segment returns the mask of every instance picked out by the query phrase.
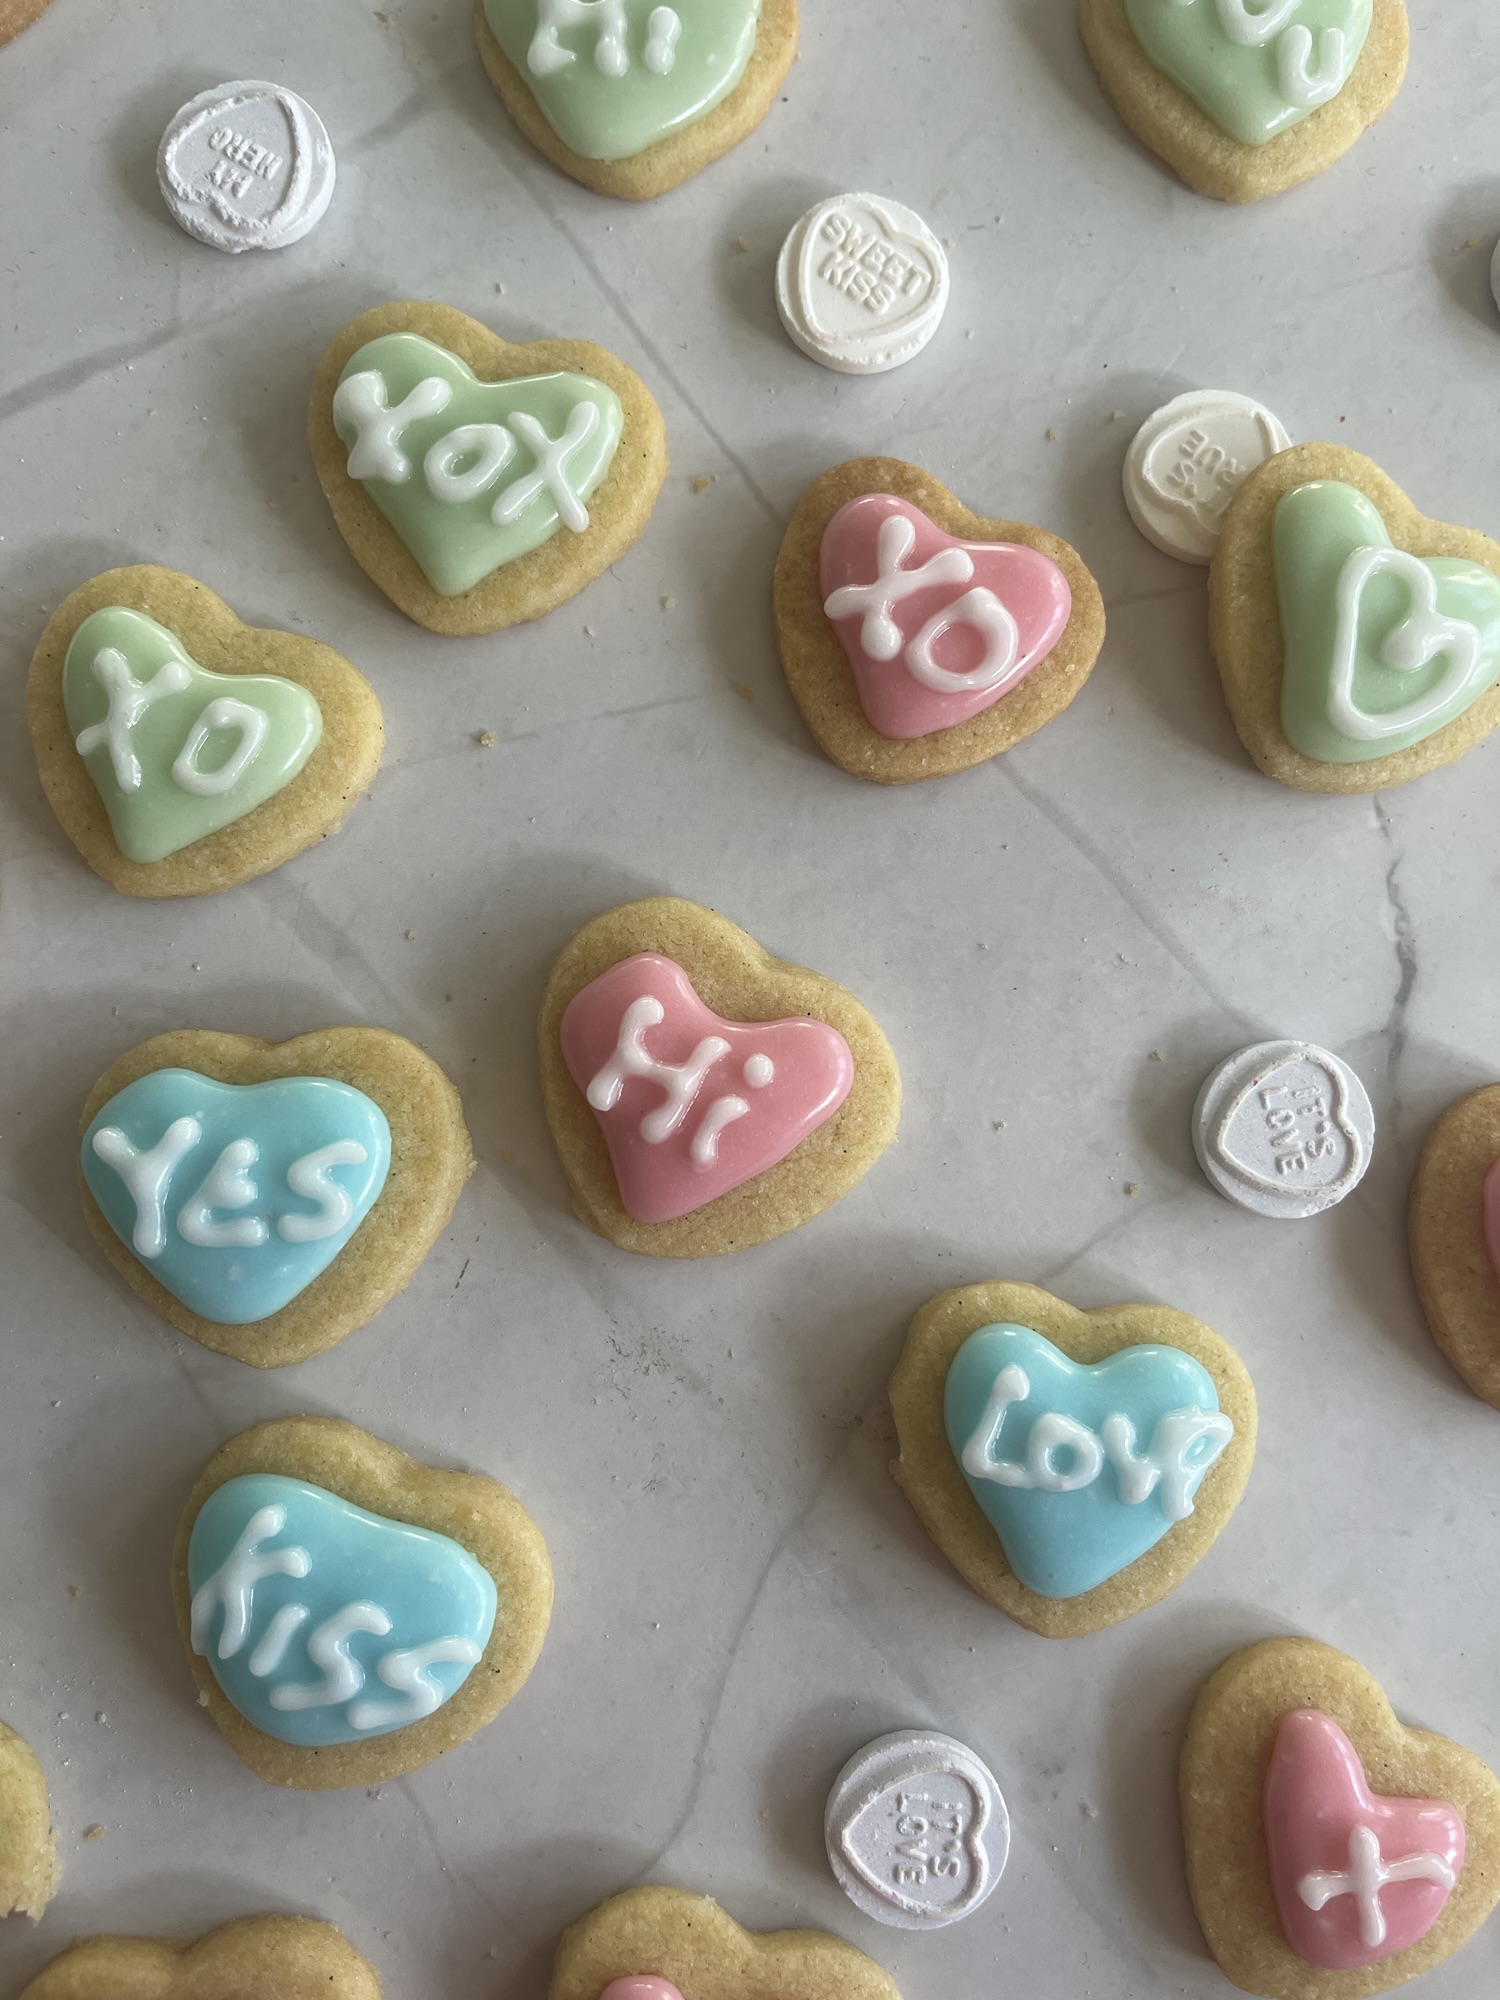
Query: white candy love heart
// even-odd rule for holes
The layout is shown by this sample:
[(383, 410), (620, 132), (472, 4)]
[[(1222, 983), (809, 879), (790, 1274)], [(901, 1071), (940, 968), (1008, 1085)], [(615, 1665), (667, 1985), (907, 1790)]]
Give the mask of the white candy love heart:
[(901, 1731), (874, 1740), (849, 1760), (834, 1783), (825, 1812), (825, 1845), (832, 1870), (847, 1895), (864, 1912), (887, 1925), (928, 1931), (957, 1921), (979, 1907), (997, 1884), (1009, 1854), (1010, 1824), (1005, 1801), (991, 1772), (971, 1750), (950, 1736), (931, 1731)]
[(294, 92), (273, 83), (241, 80), (208, 89), (182, 107), (165, 130), (158, 152), (158, 180), (163, 199), (177, 224), (198, 240), (226, 252), (287, 247), (307, 234), (326, 212), (335, 187), (336, 167), (329, 135), (314, 108)]
[(834, 371), (861, 375), (885, 372), (912, 358), (933, 336), (946, 308), (949, 286), (947, 259), (941, 244), (919, 215), (899, 203), (865, 194), (849, 194), (825, 201), (808, 212), (788, 234), (778, 259), (776, 289), (778, 310), (788, 335), (802, 351)]
[(1358, 1076), (1332, 1052), (1303, 1042), (1273, 1041), (1240, 1050), (1218, 1066), (1205, 1081), (1195, 1105), (1193, 1139), (1200, 1165), (1215, 1189), (1236, 1204), (1268, 1217), (1303, 1220), (1332, 1206), (1354, 1190), (1368, 1166), (1374, 1142), (1374, 1114)]

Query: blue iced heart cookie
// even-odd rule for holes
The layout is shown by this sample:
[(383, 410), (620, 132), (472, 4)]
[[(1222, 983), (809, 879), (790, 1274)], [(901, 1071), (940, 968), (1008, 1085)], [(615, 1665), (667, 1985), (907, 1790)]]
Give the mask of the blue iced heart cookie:
[(350, 1085), (320, 1077), (288, 1077), (251, 1085), (230, 1085), (175, 1067), (140, 1077), (108, 1101), (91, 1123), (81, 1145), (84, 1180), (110, 1226), (168, 1291), (195, 1313), (226, 1325), (245, 1325), (272, 1316), (307, 1287), (335, 1258), (359, 1228), (385, 1183), (391, 1156), (390, 1129), (381, 1107)]
[(280, 1475), (252, 1474), (231, 1479), (204, 1502), (191, 1531), (187, 1562), (193, 1651), (206, 1658), (226, 1698), (255, 1727), (287, 1744), (317, 1748), (388, 1734), (433, 1713), (457, 1691), (483, 1653), (495, 1623), (497, 1600), (494, 1578), (463, 1546), (445, 1535), (371, 1513), (320, 1487)]
[(1220, 1412), (1214, 1380), (1194, 1358), (1171, 1346), (1126, 1347), (1094, 1366), (1075, 1362), (1039, 1333), (1018, 1324), (996, 1324), (972, 1333), (956, 1354), (945, 1379), (944, 1408), (947, 1437), (969, 1488), (1001, 1541), (1007, 1561), (1021, 1583), (1043, 1597), (1076, 1598), (1128, 1567), (1192, 1512), (1196, 1489), (1234, 1435), (1231, 1420)]

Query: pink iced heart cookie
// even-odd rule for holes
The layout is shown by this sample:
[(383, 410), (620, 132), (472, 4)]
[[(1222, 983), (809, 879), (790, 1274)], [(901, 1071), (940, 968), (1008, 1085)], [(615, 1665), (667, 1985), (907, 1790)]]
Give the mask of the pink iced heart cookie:
[(690, 1213), (779, 1163), (844, 1103), (854, 1080), (854, 1061), (845, 1037), (823, 1022), (806, 1018), (744, 1024), (723, 1019), (703, 1003), (682, 967), (661, 954), (642, 951), (612, 966), (573, 998), (561, 1018), (563, 1058), (603, 1130), (624, 1208), (637, 1222), (662, 1223)]
[(865, 493), (841, 506), (824, 531), (819, 554), (824, 613), (836, 630), (854, 673), (859, 699), (872, 728), (887, 738), (909, 741), (965, 722), (997, 703), (1051, 653), (1069, 622), (1073, 598), (1067, 577), (1045, 554), (1017, 543), (960, 541), (944, 532), (920, 509), (891, 493)]
[(601, 1996), (599, 2000), (684, 2000), (680, 1990), (670, 1981), (651, 1975), (632, 1975), (613, 1980)]
[(1376, 1964), (1405, 1950), (1433, 1928), (1456, 1885), (1465, 1854), (1465, 1826), (1456, 1808), (1444, 1800), (1373, 1795), (1358, 1753), (1338, 1723), (1317, 1709), (1301, 1708), (1281, 1720), (1266, 1777), (1263, 1814), (1273, 1889), (1283, 1931), (1294, 1950), (1309, 1963), (1339, 1971)]

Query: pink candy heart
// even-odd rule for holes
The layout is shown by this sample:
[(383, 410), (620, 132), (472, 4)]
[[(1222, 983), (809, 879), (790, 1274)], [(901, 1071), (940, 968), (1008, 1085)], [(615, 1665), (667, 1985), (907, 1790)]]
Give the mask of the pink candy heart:
[(1339, 1725), (1322, 1711), (1301, 1708), (1282, 1717), (1263, 1792), (1263, 1816), (1273, 1889), (1283, 1931), (1294, 1951), (1309, 1963), (1338, 1971), (1366, 1966), (1392, 1958), (1426, 1934), (1441, 1914), (1463, 1865), (1466, 1829), (1456, 1808), (1446, 1801), (1372, 1795), (1359, 1755)]
[(839, 1108), (854, 1082), (853, 1056), (843, 1036), (824, 1022), (806, 1018), (747, 1024), (723, 1020), (701, 1001), (682, 968), (665, 956), (645, 952), (620, 961), (575, 995), (562, 1016), (561, 1045), (567, 1067), (593, 1109), (604, 1134), (624, 1208), (638, 1222), (662, 1223), (691, 1212), (775, 1165)]
[(835, 627), (853, 669), (859, 697), (871, 726), (888, 739), (908, 740), (967, 721), (999, 701), (1051, 652), (1069, 622), (1073, 600), (1066, 577), (1050, 559), (1021, 544), (960, 541), (945, 534), (919, 509), (891, 494), (866, 494), (846, 503), (827, 525), (821, 542), (820, 573), (825, 613)]

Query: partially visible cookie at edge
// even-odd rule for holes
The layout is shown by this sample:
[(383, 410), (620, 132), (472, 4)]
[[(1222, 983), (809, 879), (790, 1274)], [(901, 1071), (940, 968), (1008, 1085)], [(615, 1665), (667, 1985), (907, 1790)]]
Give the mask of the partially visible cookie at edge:
[(686, 899), (661, 896), (628, 903), (591, 920), (562, 950), (548, 980), (539, 1021), (539, 1059), (547, 1119), (581, 1219), (620, 1248), (659, 1257), (710, 1257), (765, 1242), (809, 1221), (859, 1183), (894, 1137), (900, 1110), (900, 1077), (891, 1048), (874, 1018), (849, 991), (817, 972), (775, 958), (724, 916)]
[[(1053, 719), (1083, 688), (1103, 646), (1106, 613), (1097, 583), (1076, 550), (1046, 529), (975, 515), (931, 474), (895, 458), (849, 460), (822, 473), (806, 491), (783, 537), (774, 572), (773, 601), (783, 671), (804, 720), (824, 754), (852, 775), (895, 786), (965, 770), (1014, 746)], [(964, 651), (954, 635), (967, 628)]]
[(274, 1995), (274, 2000), (382, 2000), (379, 1974), (331, 1924), (300, 1916), (269, 1914), (236, 1919), (191, 1942), (140, 1936), (101, 1935), (80, 1938), (53, 1960), (24, 1988), (19, 2000), (244, 2000)]
[(1500, 1410), (1500, 1083), (1471, 1092), (1448, 1107), (1432, 1129), (1422, 1149), (1408, 1199), (1408, 1233), (1413, 1276), (1430, 1331), (1438, 1347), (1476, 1395)]
[(810, 1928), (756, 1934), (741, 1927), (711, 1899), (674, 1888), (651, 1885), (626, 1890), (597, 1906), (562, 1933), (547, 2000), (902, 2000), (893, 1978), (879, 1965), (844, 1940)]
[(0, 1919), (20, 1913), (37, 1923), (56, 1889), (60, 1875), (46, 1777), (30, 1745), (16, 1732), (0, 1722)]
[(597, 59), (607, 23), (548, 0), (474, 0), (474, 35), (486, 73), (520, 131), (547, 159), (594, 192), (630, 200), (650, 200), (687, 180), (735, 146), (760, 124), (774, 103), (796, 54), (799, 26), (797, 0), (679, 0), (672, 9), (644, 0), (625, 6), (625, 33), (607, 65)]
[(574, 596), (628, 551), (646, 525), (667, 472), (665, 427), (657, 404), (642, 380), (611, 352), (591, 342), (556, 338), (512, 344), (454, 307), (409, 300), (370, 309), (335, 334), (316, 371), (309, 408), (309, 442), (319, 480), (343, 539), (366, 574), (411, 620), (441, 635), (476, 635), (541, 618)]
[(213, 591), (190, 576), (154, 565), (137, 565), (104, 572), (74, 589), (52, 615), (32, 658), (27, 695), (28, 720), (43, 787), (63, 829), (91, 868), (124, 895), (163, 898), (213, 893), (259, 877), (334, 832), (377, 775), (384, 738), (380, 705), (367, 680), (341, 655), (312, 636), (249, 626)]
[[(1338, 46), (1342, 81), (1331, 97), (1306, 25), (1289, 19), (1292, 6), (1248, 8), (1239, 0), (1080, 0), (1080, 31), (1106, 93), (1125, 125), (1196, 193), (1238, 204), (1288, 191), (1320, 173), (1349, 151), (1395, 99), (1405, 73), (1410, 32), (1404, 0), (1372, 0), (1368, 31), (1351, 65), (1345, 37)], [(1239, 19), (1232, 37), (1225, 16)]]

